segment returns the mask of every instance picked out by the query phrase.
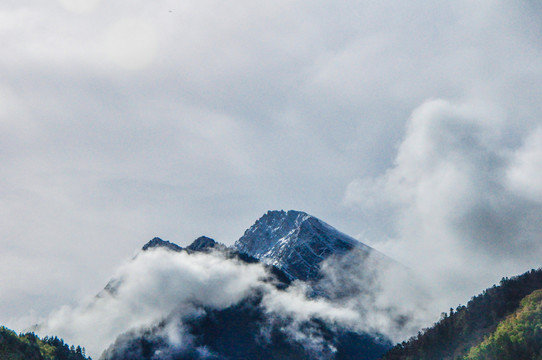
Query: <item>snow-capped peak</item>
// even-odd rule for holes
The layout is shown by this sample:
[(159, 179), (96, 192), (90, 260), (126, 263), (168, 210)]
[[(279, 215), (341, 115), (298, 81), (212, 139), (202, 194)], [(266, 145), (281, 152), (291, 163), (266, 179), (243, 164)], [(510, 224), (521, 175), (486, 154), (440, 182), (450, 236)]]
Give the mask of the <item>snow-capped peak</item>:
[(330, 255), (341, 255), (355, 248), (369, 253), (372, 249), (353, 238), (341, 232), (315, 217), (304, 212), (291, 210), (287, 212), (281, 211), (269, 211), (256, 221), (233, 246), (240, 252), (245, 253), (266, 263), (276, 266), (282, 270), (292, 279), (310, 280), (317, 278), (321, 262)]

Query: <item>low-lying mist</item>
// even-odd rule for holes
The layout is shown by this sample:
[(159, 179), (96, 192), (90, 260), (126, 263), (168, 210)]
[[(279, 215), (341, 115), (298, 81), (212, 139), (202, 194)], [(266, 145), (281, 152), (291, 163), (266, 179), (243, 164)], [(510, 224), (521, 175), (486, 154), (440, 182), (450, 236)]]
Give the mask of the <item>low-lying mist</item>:
[(317, 334), (307, 333), (302, 324), (316, 317), (330, 326), (398, 341), (416, 330), (420, 324), (419, 314), (406, 300), (408, 296), (396, 297), (397, 288), (390, 286), (401, 272), (391, 273), (392, 269), (381, 269), (378, 261), (352, 254), (342, 258), (329, 258), (322, 267), (322, 278), (316, 285), (295, 281), (286, 288), (276, 286), (269, 269), (258, 263), (245, 263), (235, 258), (227, 257), (219, 251), (200, 253), (174, 252), (158, 248), (140, 253), (133, 259), (119, 268), (108, 288), (86, 303), (75, 307), (64, 307), (52, 313), (39, 327), (37, 332), (42, 335), (59, 335), (69, 342), (85, 345), (88, 354), (96, 358), (122, 334), (143, 332), (161, 323), (161, 336), (165, 337), (172, 348), (182, 348), (191, 345), (190, 334), (183, 329), (182, 319), (197, 317), (204, 309), (225, 309), (255, 294), (260, 294), (268, 323), (286, 320), (288, 325), (283, 327), (283, 331), (305, 347), (322, 351), (327, 341)]

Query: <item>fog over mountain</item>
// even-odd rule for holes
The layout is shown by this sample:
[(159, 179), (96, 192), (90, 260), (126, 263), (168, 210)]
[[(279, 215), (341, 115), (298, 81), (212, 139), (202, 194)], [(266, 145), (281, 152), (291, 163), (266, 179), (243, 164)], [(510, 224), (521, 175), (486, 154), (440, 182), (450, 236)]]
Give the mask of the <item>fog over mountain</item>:
[[(426, 319), (420, 317), (419, 304), (390, 302), (389, 291), (398, 291), (397, 286), (390, 288), (387, 279), (393, 271), (393, 279), (404, 281), (403, 298), (416, 289), (397, 263), (312, 216), (298, 211), (270, 211), (261, 218), (230, 248), (202, 236), (185, 249), (156, 237), (149, 241), (136, 256), (121, 267), (104, 289), (95, 297), (75, 307), (64, 307), (52, 313), (36, 329), (41, 335), (56, 334), (70, 341), (85, 344), (88, 354), (97, 357), (117, 340), (104, 356), (105, 359), (139, 358), (137, 354), (127, 355), (134, 351), (133, 337), (142, 336), (155, 347), (151, 352), (162, 353), (160, 359), (169, 359), (165, 354), (170, 352), (187, 353), (205, 351), (220, 357), (231, 357), (219, 352), (221, 347), (204, 342), (198, 345), (198, 334), (193, 325), (213, 312), (228, 309), (244, 325), (238, 330), (233, 322), (228, 334), (241, 343), (237, 345), (228, 344), (227, 349), (246, 347), (252, 339), (257, 349), (268, 341), (271, 347), (284, 348), (297, 344), (310, 354), (304, 356), (335, 359), (336, 353), (347, 353), (346, 358), (353, 356), (345, 347), (360, 347), (373, 350), (355, 350), (358, 355), (373, 359), (396, 342), (416, 332)], [(280, 253), (267, 252), (267, 262), (258, 262), (247, 245), (254, 242), (258, 233), (259, 244), (265, 244), (264, 234), (282, 245)], [(306, 276), (306, 264), (311, 264), (311, 277)], [(285, 351), (295, 357), (295, 347)], [(220, 341), (222, 335), (215, 334), (212, 339)]]
[[(0, 323), (19, 331), (45, 319), (64, 305), (75, 315), (83, 302), (102, 290), (120, 264), (129, 264), (145, 240), (158, 236), (185, 247), (202, 233), (230, 247), (256, 218), (270, 209), (303, 209), (407, 267), (419, 280), (414, 293), (402, 289), (403, 280), (392, 274), (383, 281), (393, 293), (382, 291), (377, 303), (418, 309), (419, 293), (432, 295), (424, 305), (434, 317), (501, 279), (541, 265), (542, 205), (542, 110), (539, 99), (542, 88), (542, 8), (538, 1), (410, 1), (399, 4), (395, 1), (252, 1), (174, 0), (105, 2), (100, 0), (10, 1), (0, 3), (0, 40), (5, 55), (0, 58), (0, 168)], [(329, 282), (360, 284), (365, 272), (350, 268), (351, 279), (333, 270), (330, 259), (322, 264)]]

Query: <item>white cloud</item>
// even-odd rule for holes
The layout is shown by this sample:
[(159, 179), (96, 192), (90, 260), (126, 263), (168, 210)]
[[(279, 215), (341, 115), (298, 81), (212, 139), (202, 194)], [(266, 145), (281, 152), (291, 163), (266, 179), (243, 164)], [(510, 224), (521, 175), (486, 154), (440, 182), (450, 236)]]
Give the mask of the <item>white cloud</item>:
[(59, 0), (59, 3), (68, 10), (77, 13), (85, 13), (92, 12), (99, 4), (100, 0)]
[(531, 200), (518, 196), (516, 190), (511, 191), (508, 186), (511, 180), (523, 189), (531, 190), (519, 182), (529, 177), (523, 174), (533, 167), (531, 159), (536, 157), (533, 144), (538, 135), (530, 136), (512, 158), (509, 149), (501, 146), (504, 122), (495, 120), (496, 112), (475, 103), (456, 104), (442, 100), (433, 100), (425, 103), (414, 111), (409, 121), (404, 139), (398, 149), (394, 165), (379, 177), (352, 181), (345, 194), (345, 203), (351, 206), (360, 206), (370, 213), (386, 213), (393, 228), (381, 230), (388, 235), (376, 246), (387, 254), (398, 259), (411, 268), (422, 278), (430, 293), (436, 294), (437, 303), (433, 304), (432, 311), (438, 315), (438, 310), (466, 302), (469, 297), (498, 281), (501, 277), (519, 273), (539, 266), (540, 253), (537, 246), (542, 207), (532, 205)]
[[(262, 266), (244, 264), (231, 260), (227, 260), (217, 254), (199, 254), (189, 255), (185, 252), (177, 253), (159, 249), (141, 253), (133, 260), (122, 266), (115, 275), (115, 279), (121, 279), (115, 295), (103, 291), (98, 297), (91, 299), (89, 303), (71, 307), (66, 306), (51, 314), (38, 329), (39, 334), (61, 336), (70, 343), (84, 344), (91, 356), (96, 357), (120, 335), (128, 331), (151, 326), (166, 318), (175, 310), (182, 316), (194, 312), (196, 305), (208, 306), (214, 308), (225, 308), (246, 297), (255, 286), (261, 286), (260, 279), (266, 275)], [(173, 331), (178, 336), (182, 336), (182, 332)]]
[(513, 155), (512, 165), (507, 172), (507, 177), (509, 186), (530, 201), (542, 202), (542, 128), (538, 128), (531, 134), (527, 138), (521, 148), (517, 149)]
[(118, 21), (109, 28), (104, 35), (106, 56), (116, 63), (122, 68), (133, 70), (140, 69), (151, 65), (157, 50), (157, 35), (152, 25), (148, 24), (146, 20), (134, 18), (125, 18)]
[[(302, 282), (294, 282), (285, 290), (279, 290), (268, 280), (270, 276), (262, 264), (247, 264), (234, 259), (227, 259), (219, 252), (189, 254), (185, 252), (174, 252), (161, 249), (155, 249), (142, 252), (119, 268), (111, 282), (113, 291), (102, 291), (99, 295), (72, 306), (65, 306), (51, 313), (37, 328), (39, 335), (58, 335), (69, 343), (84, 345), (88, 354), (96, 358), (121, 335), (153, 328), (164, 320), (165, 327), (158, 332), (165, 337), (175, 349), (192, 346), (191, 334), (183, 328), (183, 319), (193, 318), (204, 312), (203, 308), (224, 309), (256, 294), (262, 294), (261, 305), (267, 316), (267, 322), (271, 324), (278, 319), (284, 332), (306, 346), (332, 354), (333, 350), (321, 335), (305, 325), (317, 317), (332, 329), (338, 328), (400, 340), (407, 335), (411, 335), (420, 323), (420, 319), (413, 318), (415, 309), (409, 308), (414, 302), (406, 302), (410, 294), (402, 293), (403, 304), (397, 304), (394, 297), (388, 295), (405, 287), (398, 287), (399, 279), (405, 283), (408, 278), (390, 274), (398, 268), (383, 269), (379, 260), (359, 259), (356, 254), (342, 258), (331, 258), (324, 264), (324, 279), (318, 286), (327, 293), (328, 297), (311, 297), (313, 289)], [(262, 333), (266, 330), (264, 321), (261, 325)], [(417, 289), (410, 283), (413, 292)], [(345, 291), (339, 295), (339, 289)]]
[(271, 292), (264, 297), (263, 302), (264, 306), (271, 312), (275, 312), (275, 315), (286, 317), (291, 316), (298, 321), (307, 321), (316, 317), (329, 321), (331, 323), (337, 323), (350, 328), (354, 328), (360, 327), (367, 331), (368, 327), (364, 320), (356, 309), (337, 306), (329, 301), (322, 298), (318, 298), (307, 300), (307, 293), (311, 291), (301, 283), (297, 283), (285, 292)]

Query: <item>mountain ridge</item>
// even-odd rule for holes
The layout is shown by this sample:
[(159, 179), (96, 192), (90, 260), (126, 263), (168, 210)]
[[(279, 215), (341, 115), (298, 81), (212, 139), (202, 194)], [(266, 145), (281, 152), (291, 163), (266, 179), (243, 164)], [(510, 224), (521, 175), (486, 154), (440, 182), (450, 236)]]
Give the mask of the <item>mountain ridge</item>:
[(159, 248), (175, 251), (185, 251), (192, 252), (218, 250), (231, 255), (235, 253), (239, 255), (243, 254), (262, 263), (276, 267), (285, 273), (290, 280), (317, 281), (320, 274), (320, 266), (323, 261), (331, 256), (342, 256), (356, 249), (363, 258), (373, 254), (380, 259), (386, 258), (384, 255), (354, 238), (340, 231), (316, 217), (305, 212), (294, 210), (270, 210), (263, 215), (250, 227), (244, 233), (232, 246), (227, 246), (206, 236), (201, 236), (194, 240), (189, 246), (183, 247), (169, 241), (156, 237), (151, 240), (142, 247), (143, 251)]
[(169, 241), (163, 240), (162, 239), (158, 237), (154, 237), (141, 248), (142, 251), (147, 251), (151, 249), (160, 248), (165, 248), (174, 251), (178, 252), (183, 250), (183, 248), (176, 244)]

